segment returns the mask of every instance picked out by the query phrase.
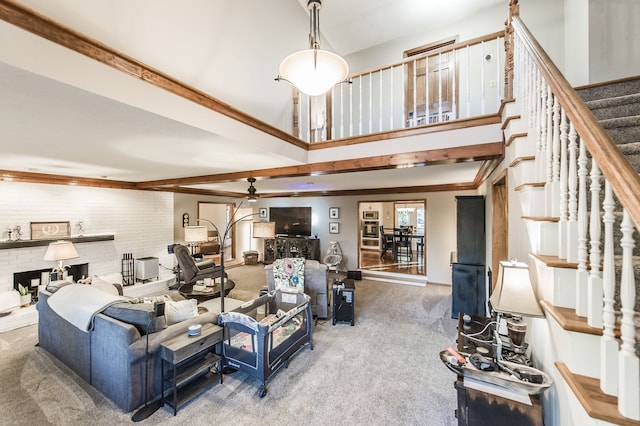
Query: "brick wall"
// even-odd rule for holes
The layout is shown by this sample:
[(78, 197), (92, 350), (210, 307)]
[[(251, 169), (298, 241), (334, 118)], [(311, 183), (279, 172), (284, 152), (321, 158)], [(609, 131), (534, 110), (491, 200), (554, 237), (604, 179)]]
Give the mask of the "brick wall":
[[(160, 264), (169, 268), (173, 266), (173, 255), (167, 254), (167, 245), (173, 243), (173, 194), (169, 193), (52, 185), (0, 182), (0, 240), (7, 240), (7, 228), (22, 227), (23, 239), (30, 239), (30, 221), (70, 221), (72, 236), (77, 235), (76, 224), (80, 221), (84, 222), (85, 235), (111, 233), (115, 235), (115, 241), (80, 243), (75, 245), (80, 257), (64, 263), (89, 263), (89, 275), (121, 271), (121, 258), (123, 253), (132, 253), (135, 258), (151, 256), (159, 258)], [(54, 267), (52, 262), (42, 260), (47, 246), (38, 247), (0, 250), (0, 292), (13, 289), (13, 272)]]

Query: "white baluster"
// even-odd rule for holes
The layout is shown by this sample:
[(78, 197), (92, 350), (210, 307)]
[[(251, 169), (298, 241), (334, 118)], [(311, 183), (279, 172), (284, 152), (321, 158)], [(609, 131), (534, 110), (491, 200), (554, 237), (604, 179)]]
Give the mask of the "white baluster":
[(349, 94), (349, 136), (354, 136), (353, 109), (353, 84), (349, 84), (348, 86)]
[(561, 149), (560, 144), (560, 107), (558, 98), (552, 95), (553, 99), (552, 104), (552, 119), (553, 121), (550, 127), (552, 128), (551, 141), (552, 154), (551, 157), (551, 184), (547, 199), (549, 203), (548, 216), (553, 217), (558, 217), (560, 214), (560, 170), (561, 164), (560, 153)]
[(379, 131), (383, 131), (383, 73), (381, 70), (379, 73), (378, 71), (379, 85), (379, 97), (378, 101), (379, 117)]
[(638, 399), (640, 392), (640, 364), (634, 348), (636, 335), (634, 321), (635, 314), (634, 309), (636, 296), (633, 260), (633, 251), (634, 245), (633, 234), (634, 228), (626, 208), (623, 212), (623, 218), (621, 227), (622, 233), (621, 245), (623, 250), (623, 259), (620, 294), (622, 307), (621, 330), (622, 345), (619, 354), (619, 387), (618, 408), (623, 416), (640, 421), (640, 405)]
[[(466, 117), (471, 117), (471, 96), (470, 83), (471, 85), (470, 78), (470, 46), (466, 46), (466, 54), (467, 58), (466, 65), (466, 85), (467, 89), (466, 110)], [(428, 110), (427, 112), (427, 118), (429, 115)]]
[[(560, 132), (559, 137), (560, 150), (559, 169), (559, 224), (559, 257), (563, 259), (567, 259), (567, 249), (568, 245), (567, 238), (568, 216), (568, 154), (567, 150), (568, 138), (567, 132), (568, 126), (565, 110), (558, 107), (558, 114), (556, 114), (554, 104), (554, 116), (560, 115), (558, 126)], [(558, 103), (557, 96), (554, 102)]]
[(547, 146), (546, 143), (546, 104), (547, 86), (541, 75), (540, 76), (541, 83), (539, 88), (540, 92), (539, 94), (538, 113), (536, 134), (538, 139), (537, 141), (538, 151), (537, 159), (538, 169), (537, 182), (546, 182)]
[(441, 53), (438, 53), (437, 69), (438, 77), (438, 122), (442, 122), (442, 81), (442, 64)]
[(618, 344), (614, 332), (615, 321), (614, 302), (615, 280), (614, 249), (614, 233), (613, 229), (615, 220), (613, 211), (615, 206), (612, 189), (609, 181), (605, 180), (605, 197), (603, 202), (604, 244), (603, 267), (603, 276), (602, 280), (603, 290), (603, 336), (601, 340), (600, 375), (600, 386), (603, 392), (612, 395), (618, 395)]
[(359, 83), (358, 87), (359, 93), (359, 133), (357, 134), (362, 135), (363, 133), (363, 126), (364, 122), (363, 113), (362, 92), (363, 82), (364, 82), (364, 78), (362, 75), (359, 79)]
[(566, 239), (567, 243), (567, 254), (566, 261), (574, 263), (578, 262), (578, 209), (577, 188), (578, 182), (577, 159), (577, 133), (573, 124), (569, 122), (569, 141), (568, 152), (569, 156), (568, 175), (568, 216), (567, 235)]
[(553, 182), (553, 108), (554, 96), (549, 85), (547, 85), (546, 111), (545, 134), (543, 141), (546, 145), (545, 191), (545, 215), (548, 217), (553, 217), (550, 198), (553, 192), (552, 188)]
[(343, 91), (344, 85), (341, 84), (340, 87), (340, 138), (344, 138), (345, 137), (344, 132), (344, 100)]
[(576, 314), (583, 317), (587, 317), (588, 311), (587, 305), (588, 299), (588, 282), (587, 259), (587, 218), (588, 214), (587, 207), (587, 163), (588, 161), (584, 142), (580, 140), (580, 152), (578, 162), (579, 167), (578, 174), (579, 179), (578, 194), (578, 240), (577, 255), (578, 265), (576, 275)]
[(369, 125), (369, 133), (373, 133), (373, 98), (372, 94), (373, 92), (372, 88), (373, 86), (372, 79), (373, 77), (371, 71), (369, 74), (369, 121), (368, 119)]
[(600, 237), (601, 239), (601, 216), (599, 203), (601, 186), (600, 182), (601, 178), (601, 174), (598, 165), (593, 159), (590, 177), (591, 179), (591, 200), (589, 234), (590, 234), (590, 249), (589, 254), (590, 272), (588, 282), (588, 310), (587, 321), (590, 326), (598, 328), (602, 327), (602, 301), (603, 297), (602, 282), (602, 278), (600, 270), (601, 260)]
[[(485, 114), (486, 104), (486, 91), (485, 87), (486, 87), (485, 81), (484, 70), (484, 62), (481, 62), (480, 71), (480, 81), (479, 85), (481, 90), (481, 114)], [(481, 58), (485, 58), (485, 52), (484, 48), (485, 46), (484, 41), (481, 44)]]
[(389, 130), (394, 130), (394, 113), (393, 115), (394, 110), (393, 97), (394, 93), (393, 76), (393, 67), (389, 68), (390, 77), (389, 92), (390, 96), (389, 101)]

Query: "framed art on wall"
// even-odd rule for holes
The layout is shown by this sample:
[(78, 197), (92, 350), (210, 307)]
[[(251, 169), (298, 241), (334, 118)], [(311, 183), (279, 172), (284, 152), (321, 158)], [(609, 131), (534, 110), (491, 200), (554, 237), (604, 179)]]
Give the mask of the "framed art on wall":
[(61, 238), (70, 237), (70, 221), (64, 221), (60, 222), (30, 222), (31, 239), (34, 240), (42, 239)]
[(329, 218), (332, 219), (339, 219), (339, 208), (337, 207), (332, 207), (330, 208), (329, 209)]
[(329, 223), (329, 233), (334, 234), (338, 234), (339, 232), (339, 223), (337, 222), (333, 222)]

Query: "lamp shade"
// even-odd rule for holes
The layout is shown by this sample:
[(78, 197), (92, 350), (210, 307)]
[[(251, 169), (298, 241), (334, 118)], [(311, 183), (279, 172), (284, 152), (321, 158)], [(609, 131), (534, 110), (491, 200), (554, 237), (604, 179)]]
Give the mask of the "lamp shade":
[(499, 264), (498, 280), (495, 288), (490, 298), (491, 305), (494, 311), (525, 316), (542, 317), (544, 314), (540, 307), (534, 292), (530, 281), (528, 264), (515, 261), (501, 261)]
[(320, 49), (309, 49), (296, 52), (286, 57), (281, 63), (279, 69), (279, 77), (288, 81), (296, 87), (302, 92), (310, 96), (316, 96), (321, 95), (329, 91), (333, 86), (342, 81), (346, 80), (349, 72), (349, 68), (347, 62), (341, 57), (335, 53)]
[(68, 241), (57, 241), (49, 244), (49, 245), (42, 260), (51, 261), (59, 261), (71, 259), (80, 257), (79, 256), (72, 242)]
[(185, 242), (189, 243), (198, 242), (204, 242), (208, 240), (208, 230), (207, 226), (189, 226), (184, 228), (184, 234)]
[(253, 222), (253, 238), (275, 238), (275, 222)]

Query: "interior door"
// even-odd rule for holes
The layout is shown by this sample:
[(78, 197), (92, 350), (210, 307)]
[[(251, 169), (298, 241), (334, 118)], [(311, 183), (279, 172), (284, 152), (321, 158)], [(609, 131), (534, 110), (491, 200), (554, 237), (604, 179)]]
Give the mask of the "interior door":
[[(456, 66), (456, 57), (451, 51), (422, 57), (407, 64), (405, 103), (406, 118), (408, 126), (421, 125), (446, 121), (456, 118), (455, 106), (457, 103), (455, 98)], [(432, 50), (454, 43), (455, 39), (451, 39), (418, 48), (405, 52), (406, 57), (422, 55)]]

